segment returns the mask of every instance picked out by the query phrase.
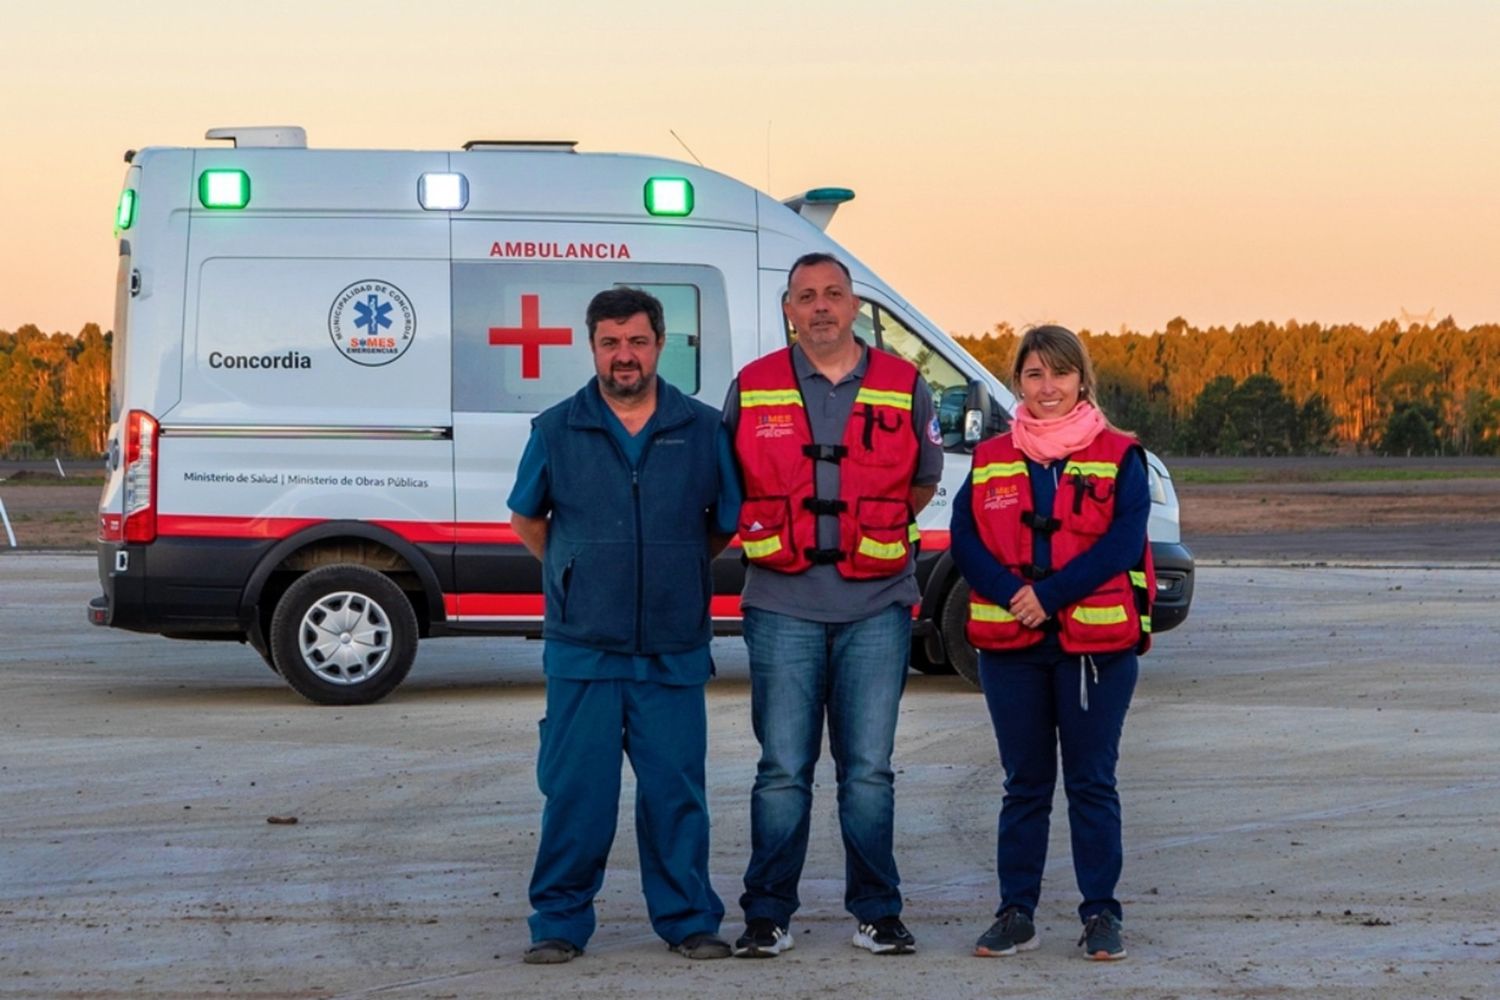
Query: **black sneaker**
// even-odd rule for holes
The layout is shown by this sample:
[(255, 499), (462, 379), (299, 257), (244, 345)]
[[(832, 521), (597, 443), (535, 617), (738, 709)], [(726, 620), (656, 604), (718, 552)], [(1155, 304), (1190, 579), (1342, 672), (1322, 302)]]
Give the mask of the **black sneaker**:
[(795, 943), (788, 930), (777, 926), (770, 918), (755, 918), (748, 921), (745, 933), (738, 938), (733, 947), (734, 957), (751, 958), (770, 958), (792, 949)]
[(915, 940), (898, 916), (893, 915), (880, 918), (871, 923), (860, 923), (852, 942), (856, 946), (861, 947), (875, 954), (908, 954), (915, 951)]
[(1014, 955), (1020, 951), (1029, 951), (1039, 946), (1039, 940), (1032, 919), (1016, 907), (1009, 907), (1004, 910), (990, 928), (977, 941), (973, 954), (982, 957), (1002, 957)]
[(1124, 959), (1127, 953), (1122, 940), (1122, 922), (1110, 911), (1105, 910), (1091, 917), (1084, 923), (1083, 931), (1078, 944), (1084, 948), (1084, 958), (1096, 961), (1112, 961)]
[(582, 949), (563, 939), (547, 939), (533, 943), (523, 954), (523, 962), (527, 964), (559, 964), (566, 963), (582, 954)]
[(693, 960), (706, 960), (728, 958), (732, 953), (731, 945), (713, 933), (700, 932), (688, 936), (670, 949), (673, 951)]

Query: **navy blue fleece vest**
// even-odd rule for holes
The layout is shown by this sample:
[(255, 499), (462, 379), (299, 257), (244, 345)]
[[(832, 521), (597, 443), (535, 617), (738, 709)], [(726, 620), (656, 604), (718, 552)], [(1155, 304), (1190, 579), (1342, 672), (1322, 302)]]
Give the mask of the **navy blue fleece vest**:
[(641, 655), (683, 652), (711, 641), (708, 512), (719, 492), (715, 442), (721, 414), (658, 379), (656, 413), (637, 469), (632, 469), (605, 424), (605, 406), (594, 379), (574, 396), (538, 415), (532, 423), (545, 441), (551, 518), (543, 565), (545, 605), (544, 635), (611, 652)]

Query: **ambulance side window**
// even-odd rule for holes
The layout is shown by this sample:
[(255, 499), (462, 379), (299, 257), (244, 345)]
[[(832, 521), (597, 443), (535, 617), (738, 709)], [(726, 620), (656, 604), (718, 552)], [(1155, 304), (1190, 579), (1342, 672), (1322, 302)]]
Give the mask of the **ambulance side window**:
[(454, 261), (452, 268), (453, 408), (460, 412), (537, 413), (575, 393), (596, 373), (584, 319), (589, 301), (602, 289), (628, 287), (646, 290), (662, 301), (667, 341), (657, 370), (664, 379), (683, 392), (696, 395), (703, 386), (723, 386), (733, 375), (729, 351), (703, 352), (704, 338), (728, 337), (729, 313), (723, 273), (707, 265), (621, 262), (595, 263)]
[(874, 309), (880, 346), (912, 363), (929, 385), (938, 414), (945, 448), (961, 447), (964, 403), (968, 390), (968, 379), (957, 368), (913, 330), (887, 310), (877, 305)]
[(665, 346), (658, 365), (658, 374), (675, 387), (688, 394), (696, 394), (699, 387), (699, 349), (701, 342), (701, 318), (698, 287), (685, 284), (653, 284), (639, 283), (627, 286), (622, 283), (619, 287), (634, 287), (652, 294), (662, 303), (666, 331)]
[[(879, 347), (911, 362), (928, 383), (937, 409), (945, 447), (956, 448), (961, 447), (964, 404), (968, 390), (968, 380), (963, 373), (901, 320), (884, 307), (869, 300), (862, 300), (860, 309), (854, 320), (854, 335), (864, 343)], [(796, 332), (788, 320), (786, 327), (788, 345), (796, 341)]]
[[(854, 333), (859, 340), (868, 345), (880, 346), (877, 337), (875, 306), (867, 300), (861, 300), (861, 308), (854, 321)], [(795, 343), (797, 338), (796, 330), (783, 312), (786, 337), (788, 345)], [(784, 293), (781, 301), (785, 302), (786, 297)]]

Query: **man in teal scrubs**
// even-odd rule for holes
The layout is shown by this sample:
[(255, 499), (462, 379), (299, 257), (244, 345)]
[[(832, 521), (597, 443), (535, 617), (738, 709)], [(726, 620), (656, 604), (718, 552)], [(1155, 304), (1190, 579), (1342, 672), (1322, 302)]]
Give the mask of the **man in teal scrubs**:
[(652, 927), (672, 949), (692, 959), (723, 958), (731, 951), (718, 934), (724, 908), (708, 876), (709, 819), (705, 793), (706, 717), (704, 686), (712, 674), (709, 564), (735, 531), (740, 492), (728, 438), (718, 411), (683, 394), (655, 374), (666, 336), (662, 307), (654, 297), (635, 288), (602, 291), (588, 306), (587, 326), (597, 374), (578, 393), (536, 417), (509, 502), (514, 530), (543, 564), (546, 714), (542, 722), (537, 781), (546, 799), (538, 853), (530, 887), (532, 944), (523, 957), (532, 964), (565, 963), (581, 953), (595, 927), (594, 905), (616, 827), (622, 758), (628, 755), (637, 778), (635, 816), (642, 882)]

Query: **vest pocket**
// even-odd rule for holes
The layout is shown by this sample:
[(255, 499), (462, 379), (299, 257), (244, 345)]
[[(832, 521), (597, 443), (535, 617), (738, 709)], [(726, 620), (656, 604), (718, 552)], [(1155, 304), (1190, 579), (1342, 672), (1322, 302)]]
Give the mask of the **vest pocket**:
[(854, 577), (877, 577), (893, 575), (904, 568), (909, 557), (912, 520), (907, 501), (881, 498), (862, 498), (858, 500), (855, 519), (846, 522), (844, 546)]
[(1140, 619), (1135, 607), (1135, 597), (1122, 574), (1076, 604), (1066, 608), (1059, 614), (1062, 645), (1066, 651), (1075, 653), (1112, 652), (1133, 649), (1140, 639)]
[(795, 564), (799, 557), (792, 531), (791, 505), (789, 496), (775, 497), (751, 497), (744, 500), (741, 506), (738, 534), (742, 550), (749, 560), (768, 569), (782, 569)]
[(1040, 636), (1039, 632), (1025, 628), (1007, 608), (985, 600), (970, 592), (969, 616), (965, 632), (970, 643), (979, 649), (1011, 649), (1034, 643)]

